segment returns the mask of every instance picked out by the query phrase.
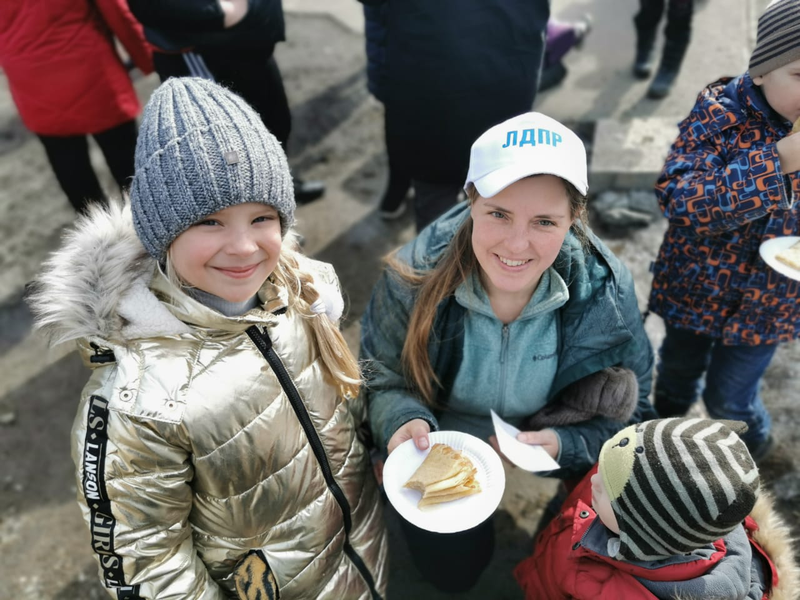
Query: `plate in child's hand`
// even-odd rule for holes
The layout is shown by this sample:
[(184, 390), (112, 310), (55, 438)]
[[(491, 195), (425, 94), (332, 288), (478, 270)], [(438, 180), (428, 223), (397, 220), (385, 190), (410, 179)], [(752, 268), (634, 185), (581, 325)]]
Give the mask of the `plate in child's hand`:
[(430, 444), (443, 443), (460, 452), (470, 459), (477, 471), (475, 478), (481, 486), (481, 492), (466, 497), (421, 508), (417, 506), (421, 498), (421, 492), (403, 487), (423, 461), (431, 449), (421, 451), (414, 444), (414, 440), (408, 440), (395, 448), (386, 461), (383, 472), (383, 483), (388, 499), (401, 516), (416, 526), (429, 531), (441, 533), (453, 533), (473, 528), (493, 514), (502, 498), (505, 486), (505, 474), (501, 459), (491, 446), (474, 436), (456, 431), (442, 431), (429, 433)]
[(785, 236), (770, 239), (764, 242), (760, 245), (759, 252), (762, 258), (771, 268), (787, 277), (796, 280), (800, 280), (800, 270), (792, 267), (780, 261), (775, 257), (777, 253), (787, 249), (792, 246), (800, 240), (800, 236)]

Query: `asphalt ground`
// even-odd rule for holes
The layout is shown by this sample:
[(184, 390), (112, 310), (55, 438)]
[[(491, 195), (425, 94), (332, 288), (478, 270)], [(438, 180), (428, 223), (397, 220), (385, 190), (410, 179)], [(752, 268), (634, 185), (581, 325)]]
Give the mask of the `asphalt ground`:
[[(89, 374), (70, 349), (49, 350), (31, 330), (31, 319), (23, 300), (24, 289), (73, 217), (70, 206), (59, 190), (38, 141), (20, 124), (4, 81), (0, 75), (0, 557), (0, 599), (90, 599), (107, 597), (98, 582), (88, 534), (78, 512), (73, 467), (69, 457), (69, 433), (79, 393)], [(386, 178), (381, 107), (366, 91), (364, 43), (355, 12), (341, 2), (287, 1), (287, 38), (276, 53), (293, 109), (294, 131), (288, 150), (292, 168), (305, 177), (325, 180), (329, 188), (323, 199), (298, 209), (298, 229), (306, 239), (306, 252), (335, 266), (346, 294), (348, 311), (343, 330), (353, 349), (357, 349), (358, 321), (381, 267), (381, 256), (414, 236), (411, 216), (389, 224), (380, 220), (375, 209)], [(678, 119), (686, 113), (701, 85), (723, 74), (743, 70), (752, 36), (750, 19), (758, 2), (732, 3), (727, 0), (698, 2), (697, 34), (674, 95), (660, 104), (642, 99), (646, 85), (632, 80), (628, 72), (633, 39), (629, 18), (635, 10), (635, 0), (594, 1), (555, 0), (553, 13), (569, 18), (588, 12), (595, 14), (595, 28), (582, 50), (567, 57), (570, 74), (563, 86), (542, 96), (535, 107), (574, 125), (590, 139), (597, 118), (628, 118), (651, 115)], [(531, 550), (531, 537), (544, 505), (554, 492), (555, 483), (508, 467), (506, 492), (495, 520), (497, 546), (491, 566), (466, 598), (521, 598), (510, 575), (512, 567)], [(762, 467), (762, 479), (777, 498), (782, 515), (800, 532), (800, 518), (795, 507), (800, 493), (800, 478), (795, 461), (800, 444), (796, 404), (800, 394), (800, 349), (796, 343), (781, 347), (766, 375), (763, 396), (774, 418), (778, 448), (772, 459)], [(632, 231), (597, 231), (632, 270), (642, 308), (650, 285), (649, 265), (658, 247), (665, 224), (656, 219), (646, 227)], [(412, 566), (393, 511), (387, 511), (391, 543), (390, 597), (446, 598), (421, 581)], [(143, 102), (158, 82), (154, 75), (135, 81)], [(655, 347), (663, 335), (663, 326), (655, 316), (645, 323)], [(729, 25), (727, 39), (704, 31), (716, 22)], [(105, 172), (96, 148), (93, 158)], [(104, 181), (110, 190), (110, 178), (104, 172)]]

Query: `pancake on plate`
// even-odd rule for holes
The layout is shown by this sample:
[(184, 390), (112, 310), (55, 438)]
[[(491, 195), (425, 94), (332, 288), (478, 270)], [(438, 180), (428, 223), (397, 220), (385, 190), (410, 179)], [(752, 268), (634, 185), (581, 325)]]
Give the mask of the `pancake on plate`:
[(428, 455), (404, 486), (422, 493), (422, 497), (418, 504), (419, 508), (459, 499), (482, 491), (480, 485), (474, 477), (477, 471), (471, 461), (460, 452), (444, 444), (437, 443), (433, 445)]
[(775, 254), (775, 259), (797, 270), (800, 270), (800, 240), (788, 248), (780, 251)]

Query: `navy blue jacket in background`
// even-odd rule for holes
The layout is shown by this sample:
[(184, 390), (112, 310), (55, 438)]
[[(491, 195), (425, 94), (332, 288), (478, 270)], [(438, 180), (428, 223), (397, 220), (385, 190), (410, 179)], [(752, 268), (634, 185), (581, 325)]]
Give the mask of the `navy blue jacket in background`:
[(367, 74), (368, 90), (380, 102), (385, 102), (386, 56), (386, 39), (387, 33), (386, 20), (388, 12), (388, 7), (386, 3), (375, 5), (364, 4), (366, 54), (367, 60)]
[[(386, 106), (388, 134), (397, 139), (399, 157), (415, 179), (433, 183), (461, 183), (466, 177), (471, 144), (488, 128), (513, 116), (529, 111), (533, 106), (544, 49), (549, 8), (549, 0), (384, 0), (361, 0), (366, 6), (385, 9), (385, 89), (378, 78), (378, 91), (371, 90)], [(367, 16), (368, 40), (375, 21)], [(374, 39), (380, 40), (379, 30)]]

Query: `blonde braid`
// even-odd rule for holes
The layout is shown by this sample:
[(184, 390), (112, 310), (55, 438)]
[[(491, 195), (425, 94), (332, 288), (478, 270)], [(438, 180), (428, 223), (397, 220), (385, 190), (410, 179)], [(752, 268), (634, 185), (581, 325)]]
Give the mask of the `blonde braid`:
[(337, 387), (343, 397), (357, 397), (362, 380), (359, 365), (349, 348), (336, 323), (325, 314), (319, 314), (311, 310), (311, 305), (321, 297), (313, 283), (313, 276), (300, 268), (296, 252), (284, 247), (274, 274), (279, 283), (283, 283), (288, 291), (290, 305), (300, 316), (309, 320), (316, 345), (320, 355), (323, 372), (328, 382)]

